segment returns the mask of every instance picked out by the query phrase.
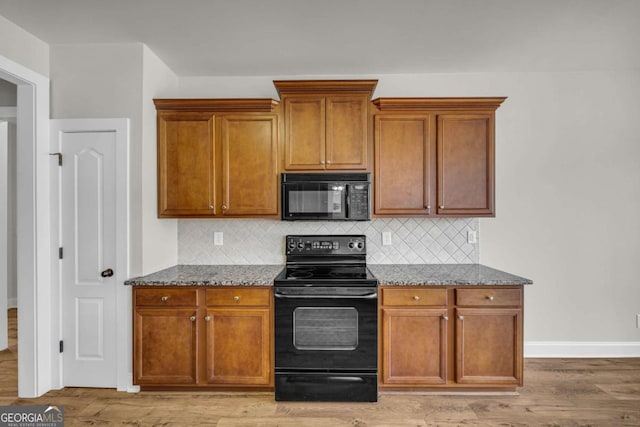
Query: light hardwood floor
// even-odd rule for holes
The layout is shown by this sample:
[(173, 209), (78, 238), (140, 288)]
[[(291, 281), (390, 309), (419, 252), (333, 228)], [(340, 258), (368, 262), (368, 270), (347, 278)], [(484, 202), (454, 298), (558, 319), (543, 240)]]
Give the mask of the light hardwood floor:
[(17, 399), (17, 372), (16, 311), (10, 310), (10, 349), (0, 352), (0, 405), (63, 405), (65, 410), (66, 425), (198, 426), (236, 427), (240, 426), (281, 427), (318, 426), (326, 427), (341, 426), (361, 427), (370, 426), (578, 426), (640, 426), (640, 359), (527, 359), (525, 365), (525, 386), (517, 396), (444, 396), (382, 393), (378, 403), (276, 403), (271, 393), (169, 392), (145, 392), (129, 394), (107, 389), (68, 388), (50, 392), (38, 399)]

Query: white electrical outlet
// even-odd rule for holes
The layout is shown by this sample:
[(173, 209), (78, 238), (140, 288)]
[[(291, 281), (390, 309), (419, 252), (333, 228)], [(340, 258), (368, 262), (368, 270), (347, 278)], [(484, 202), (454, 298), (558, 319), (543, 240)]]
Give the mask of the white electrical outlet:
[(385, 246), (392, 245), (392, 237), (391, 232), (382, 232), (382, 245)]
[(222, 246), (223, 244), (223, 232), (216, 232), (218, 231), (214, 232), (214, 245), (217, 246)]
[(478, 243), (477, 242), (477, 236), (476, 231), (472, 230), (468, 230), (467, 233), (467, 243), (472, 244)]

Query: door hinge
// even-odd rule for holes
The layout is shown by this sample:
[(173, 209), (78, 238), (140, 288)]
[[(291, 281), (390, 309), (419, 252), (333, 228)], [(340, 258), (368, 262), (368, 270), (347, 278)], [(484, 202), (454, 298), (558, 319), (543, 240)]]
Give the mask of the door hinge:
[(63, 247), (59, 247), (59, 259), (63, 259)]
[(59, 343), (59, 352), (62, 353), (63, 353), (64, 347), (63, 340), (60, 340)]
[(63, 157), (62, 153), (58, 152), (56, 153), (49, 153), (50, 156), (57, 156), (58, 158), (58, 166), (62, 166), (63, 164)]

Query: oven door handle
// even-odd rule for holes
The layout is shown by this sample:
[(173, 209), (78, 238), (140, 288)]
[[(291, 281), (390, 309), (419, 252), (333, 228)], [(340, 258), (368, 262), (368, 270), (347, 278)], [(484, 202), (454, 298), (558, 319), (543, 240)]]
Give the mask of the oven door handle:
[(275, 291), (274, 294), (275, 298), (286, 299), (376, 299), (378, 296), (377, 290), (369, 294), (361, 295), (334, 295), (328, 294), (324, 295), (308, 294), (306, 295), (302, 294), (287, 294)]

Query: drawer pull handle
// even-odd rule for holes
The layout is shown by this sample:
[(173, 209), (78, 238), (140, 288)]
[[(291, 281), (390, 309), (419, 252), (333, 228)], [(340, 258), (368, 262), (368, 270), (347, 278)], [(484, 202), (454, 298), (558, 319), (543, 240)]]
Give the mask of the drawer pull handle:
[(168, 296), (162, 296), (161, 299), (163, 302), (167, 302), (169, 298)]
[(211, 316), (206, 316), (205, 319), (205, 321), (209, 322), (211, 320)]
[(234, 296), (233, 299), (236, 303), (239, 302), (240, 298), (239, 296)]
[(442, 316), (443, 320), (448, 321), (448, 319), (449, 319), (447, 315), (444, 315)]
[(464, 316), (462, 315), (458, 315), (458, 319), (461, 321), (465, 320), (464, 319)]
[(414, 297), (413, 295), (413, 300), (415, 301), (419, 301), (420, 299), (420, 297), (416, 295)]
[(193, 323), (196, 319), (196, 316), (191, 316), (190, 319)]
[(487, 296), (487, 299), (492, 302), (493, 300), (494, 302), (494, 296)]

